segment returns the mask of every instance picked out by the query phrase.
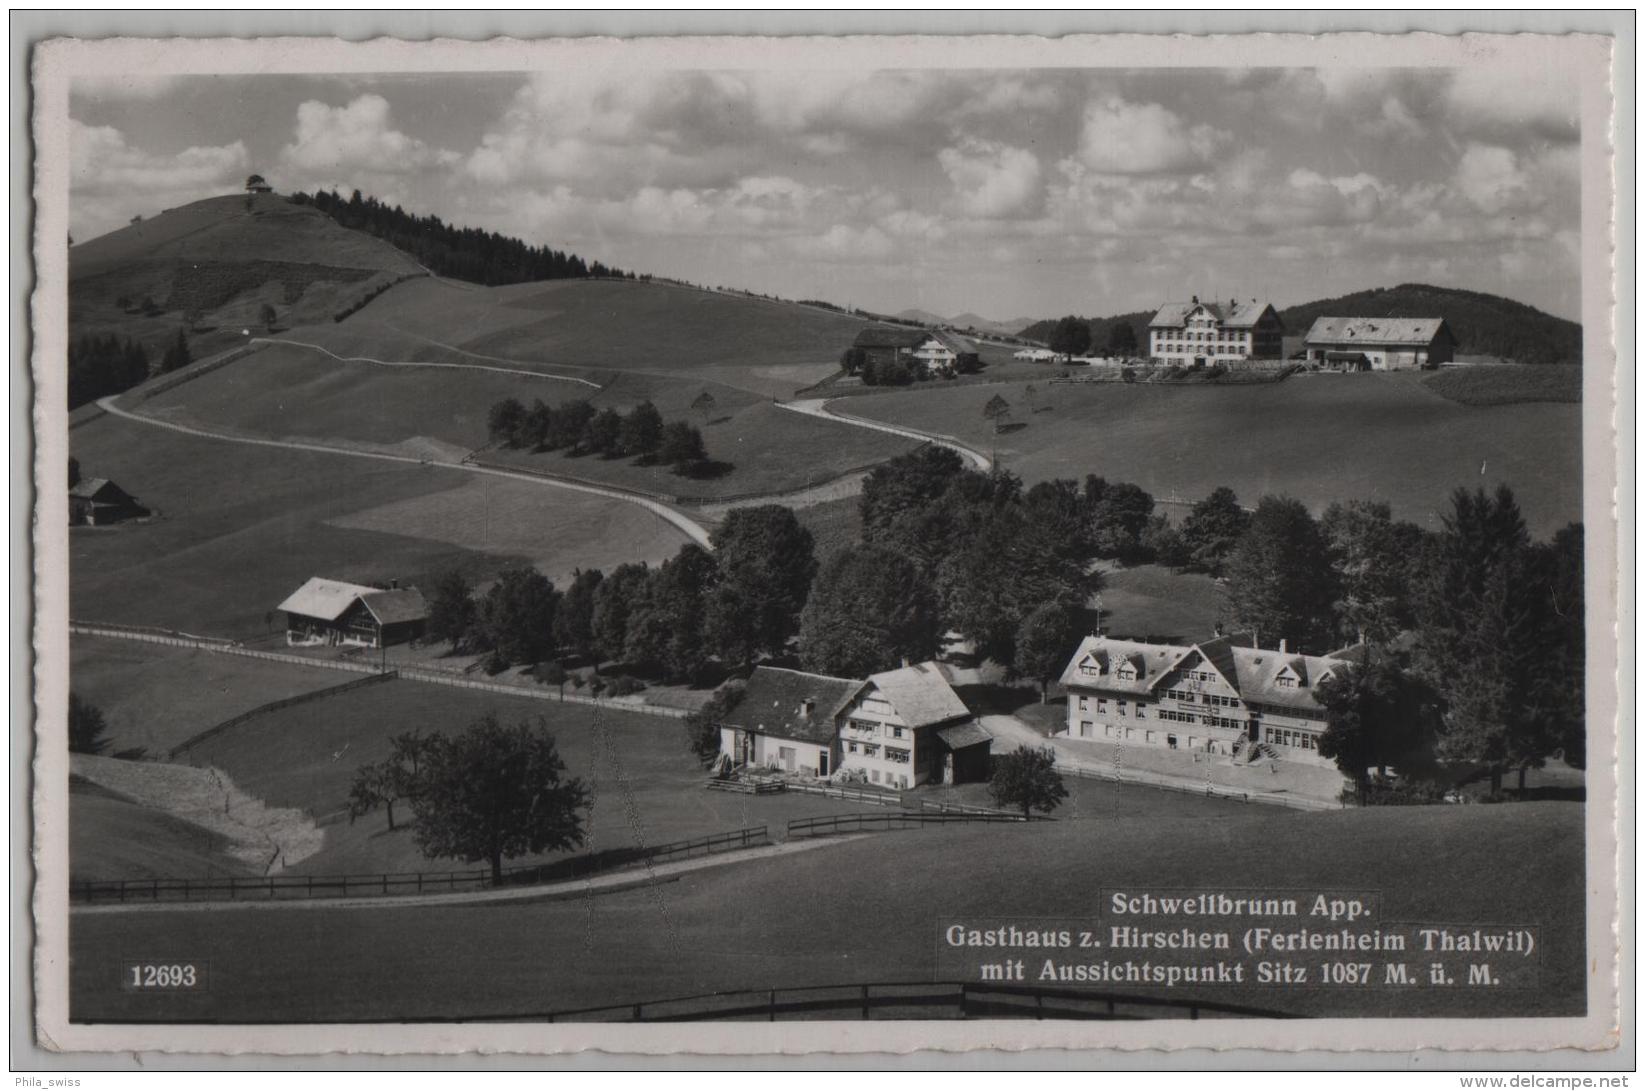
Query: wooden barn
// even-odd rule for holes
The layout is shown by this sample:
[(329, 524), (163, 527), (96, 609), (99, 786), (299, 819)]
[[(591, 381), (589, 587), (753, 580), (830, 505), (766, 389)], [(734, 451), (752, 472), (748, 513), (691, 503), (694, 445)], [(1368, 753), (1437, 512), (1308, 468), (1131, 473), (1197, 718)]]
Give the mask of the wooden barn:
[(313, 577), (278, 607), (287, 615), (287, 644), (292, 646), (351, 645), (378, 648), (410, 641), (423, 635), (428, 613), (427, 603), (417, 588), (378, 588)]
[(107, 478), (88, 478), (80, 481), (69, 489), (70, 525), (102, 526), (148, 515), (148, 510), (140, 505), (135, 498)]

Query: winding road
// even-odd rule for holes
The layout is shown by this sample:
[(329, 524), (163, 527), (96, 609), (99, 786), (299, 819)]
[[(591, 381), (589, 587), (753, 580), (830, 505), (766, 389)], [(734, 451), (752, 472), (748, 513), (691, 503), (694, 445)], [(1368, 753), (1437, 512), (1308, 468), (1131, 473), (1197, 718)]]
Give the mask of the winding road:
[[(347, 448), (312, 442), (249, 437), (223, 433), (162, 420), (130, 411), (115, 404), (117, 395), (98, 399), (97, 404), (108, 413), (143, 424), (187, 435), (235, 443), (435, 467), (529, 482), (537, 485), (611, 498), (639, 505), (659, 516), (705, 548), (710, 548), (709, 530), (672, 507), (631, 493), (531, 474), (515, 472), (463, 463)], [(440, 366), (463, 367), (468, 365), (435, 365)]]
[(823, 419), (944, 446), (959, 453), (981, 471), (988, 472), (993, 469), (993, 462), (989, 457), (951, 437), (883, 423), (834, 411), (828, 408), (830, 399), (798, 399), (791, 401), (777, 403), (781, 408)]

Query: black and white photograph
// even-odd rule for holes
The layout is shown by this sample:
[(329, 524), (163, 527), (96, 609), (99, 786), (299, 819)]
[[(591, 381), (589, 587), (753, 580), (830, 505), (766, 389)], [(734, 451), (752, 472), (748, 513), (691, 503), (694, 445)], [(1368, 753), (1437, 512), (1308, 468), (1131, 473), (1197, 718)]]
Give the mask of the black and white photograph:
[(597, 40), (528, 43), (55, 40), (35, 52), (36, 822), (41, 989), (56, 1040), (99, 1049), (338, 1049), (329, 1035), (446, 1026), (438, 1049), (524, 1025), (534, 1050), (672, 1042), (723, 1052), (999, 1044), (1356, 1047), (1369, 1042), (1599, 1048), (1616, 1040), (1618, 730), (1616, 441), (1614, 382), (1610, 39), (1483, 37)]

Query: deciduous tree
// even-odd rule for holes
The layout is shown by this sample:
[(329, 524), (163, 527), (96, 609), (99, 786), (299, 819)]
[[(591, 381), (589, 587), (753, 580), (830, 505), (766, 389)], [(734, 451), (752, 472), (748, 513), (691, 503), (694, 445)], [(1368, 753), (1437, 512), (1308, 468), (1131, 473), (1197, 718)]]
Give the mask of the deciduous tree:
[(581, 779), (569, 778), (553, 737), (541, 718), (504, 727), (494, 713), (486, 713), (455, 738), (431, 737), (414, 821), (414, 836), (425, 856), (489, 862), (493, 885), (500, 883), (503, 858), (578, 848), (584, 841), (583, 815), (588, 796)]
[(1284, 638), (1296, 650), (1317, 654), (1327, 652), (1335, 634), (1336, 581), (1326, 540), (1305, 506), (1291, 498), (1268, 496), (1261, 499), (1247, 529), (1226, 562), (1229, 605), (1236, 623), (1252, 629), (1271, 647)]
[(639, 457), (643, 461), (649, 461), (655, 458), (662, 440), (664, 421), (655, 406), (648, 400), (638, 404), (623, 418), (620, 436), (620, 445), (623, 455)]
[(1372, 768), (1386, 773), (1387, 766), (1397, 766), (1403, 774), (1414, 775), (1426, 771), (1432, 763), (1432, 749), (1439, 725), (1437, 696), (1417, 678), (1404, 672), (1386, 656), (1368, 651), (1358, 660), (1333, 668), (1331, 675), (1315, 686), (1315, 698), (1326, 711), (1326, 729), (1319, 738), (1319, 754), (1334, 761), (1340, 771), (1354, 781), (1357, 795), (1363, 803)]
[(553, 623), (558, 594), (550, 581), (532, 566), (504, 569), (479, 606), (479, 626), (493, 652), (506, 664), (531, 663), (546, 658), (553, 648)]
[(1188, 552), (1190, 566), (1216, 575), (1220, 574), (1225, 560), (1237, 544), (1250, 522), (1250, 514), (1239, 506), (1236, 494), (1228, 487), (1218, 487), (1205, 498), (1194, 505), (1178, 531), (1183, 545)]
[(801, 615), (798, 646), (805, 668), (825, 674), (859, 678), (892, 668), (904, 659), (918, 663), (935, 657), (941, 638), (935, 592), (908, 558), (872, 545), (857, 545), (835, 554), (819, 572)]
[(715, 621), (709, 635), (715, 651), (727, 662), (748, 662), (753, 654), (779, 654), (798, 629), (799, 619), (817, 570), (813, 537), (787, 506), (763, 505), (733, 509), (713, 534), (712, 540), (719, 581), (710, 596), (708, 608)]
[(1035, 809), (1045, 814), (1055, 810), (1068, 795), (1061, 774), (1055, 769), (1055, 753), (1050, 747), (1024, 748), (993, 757), (993, 771), (989, 786), (992, 799), (1001, 808), (1021, 808), (1024, 818), (1029, 818)]
[(429, 612), (425, 627), (425, 635), (433, 641), (450, 641), (454, 653), (470, 640), (474, 633), (478, 612), (470, 583), (460, 570), (449, 568), (437, 573), (430, 582), (427, 599)]
[(1089, 322), (1075, 316), (1067, 316), (1057, 320), (1047, 340), (1047, 347), (1053, 352), (1061, 355), (1076, 356), (1083, 355), (1091, 344), (1091, 332)]
[(704, 766), (711, 765), (720, 752), (721, 722), (743, 701), (744, 687), (738, 682), (728, 682), (717, 690), (701, 708), (686, 717), (684, 723), (687, 747)]
[(1051, 680), (1059, 676), (1072, 656), (1080, 638), (1082, 618), (1080, 612), (1065, 602), (1051, 602), (1037, 607), (1022, 620), (1016, 639), (1016, 658), (1012, 669), (1017, 675), (1035, 680), (1040, 685), (1042, 704), (1048, 699), (1048, 687)]
[(591, 656), (595, 650), (594, 627), (594, 610), (597, 591), (605, 576), (600, 569), (578, 569), (560, 599), (555, 612), (554, 625), (555, 642), (562, 651), (584, 658)]

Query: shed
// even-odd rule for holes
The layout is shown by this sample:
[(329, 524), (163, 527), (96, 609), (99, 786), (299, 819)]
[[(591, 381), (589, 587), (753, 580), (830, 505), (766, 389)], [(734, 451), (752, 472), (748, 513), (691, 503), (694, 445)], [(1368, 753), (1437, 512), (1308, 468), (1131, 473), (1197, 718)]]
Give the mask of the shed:
[(107, 478), (85, 478), (69, 489), (70, 524), (99, 526), (111, 524), (151, 514), (133, 497)]

